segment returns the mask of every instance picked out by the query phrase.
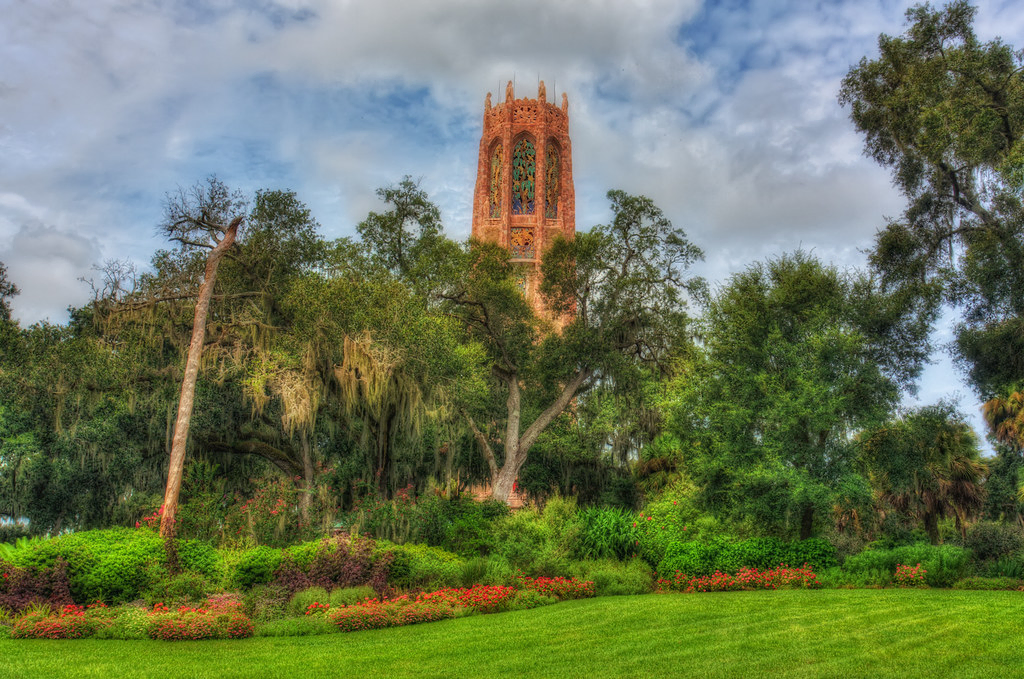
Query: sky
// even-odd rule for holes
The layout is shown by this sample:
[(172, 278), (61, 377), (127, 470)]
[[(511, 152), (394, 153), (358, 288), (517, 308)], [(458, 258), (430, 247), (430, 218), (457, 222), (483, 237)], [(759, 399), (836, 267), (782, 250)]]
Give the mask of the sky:
[[(505, 81), (515, 80), (517, 96), (536, 97), (538, 80), (544, 79), (551, 102), (568, 95), (578, 231), (609, 220), (608, 189), (647, 195), (707, 253), (697, 271), (717, 286), (752, 263), (801, 248), (841, 267), (863, 267), (873, 235), (905, 205), (886, 172), (863, 155), (863, 142), (836, 99), (842, 77), (863, 57), (875, 58), (879, 33), (901, 34), (910, 2), (899, 0), (523, 0), (509, 4), (482, 0), (88, 0), (0, 0), (0, 257), (21, 293), (11, 304), (21, 324), (67, 321), (67, 306), (86, 303), (94, 267), (108, 260), (131, 260), (143, 269), (155, 250), (168, 245), (157, 232), (166, 194), (213, 175), (250, 195), (259, 188), (291, 189), (310, 207), (327, 237), (355, 236), (355, 225), (380, 205), (374, 190), (411, 174), (441, 207), (448, 235), (468, 238), (485, 94), (502, 100)], [(956, 398), (982, 432), (978, 401), (941, 349), (923, 376), (916, 403)], [(978, 2), (976, 34), (1024, 47), (1024, 14), (1009, 0)], [(948, 314), (933, 338), (940, 347), (952, 339)]]

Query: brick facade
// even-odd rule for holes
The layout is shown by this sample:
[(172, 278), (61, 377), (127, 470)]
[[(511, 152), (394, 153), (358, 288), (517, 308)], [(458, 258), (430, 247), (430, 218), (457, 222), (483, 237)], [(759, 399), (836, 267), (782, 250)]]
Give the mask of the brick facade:
[[(540, 81), (537, 99), (516, 98), (511, 81), (507, 84), (504, 102), (492, 106), (490, 93), (486, 95), (472, 222), (472, 236), (478, 240), (494, 242), (514, 251), (513, 261), (523, 268), (525, 293), (539, 314), (548, 317), (538, 294), (539, 272), (542, 254), (557, 234), (572, 238), (575, 231), (574, 191), (567, 97), (563, 92), (560, 106), (548, 102), (544, 82)], [(516, 151), (529, 148), (519, 143), (524, 140), (533, 146), (533, 175), (524, 180), (530, 182), (533, 198), (532, 212), (525, 207), (525, 200), (515, 205), (513, 194)]]

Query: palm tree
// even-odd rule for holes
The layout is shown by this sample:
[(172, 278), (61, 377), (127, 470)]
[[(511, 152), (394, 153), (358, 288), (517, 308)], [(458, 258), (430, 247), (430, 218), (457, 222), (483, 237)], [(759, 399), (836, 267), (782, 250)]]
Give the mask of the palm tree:
[(977, 437), (960, 415), (947, 406), (941, 404), (923, 408), (861, 437), (861, 444), (883, 490), (883, 496), (896, 510), (906, 513), (921, 522), (933, 545), (939, 542), (938, 519), (949, 516), (954, 517), (959, 531), (964, 536), (967, 522), (977, 516), (983, 506), (984, 494), (983, 480), (988, 468), (981, 460)]

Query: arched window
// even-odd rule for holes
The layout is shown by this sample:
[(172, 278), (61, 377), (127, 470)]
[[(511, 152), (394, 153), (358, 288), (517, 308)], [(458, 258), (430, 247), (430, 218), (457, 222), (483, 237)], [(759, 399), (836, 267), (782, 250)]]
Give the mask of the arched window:
[(502, 195), (501, 191), (502, 187), (503, 149), (501, 142), (498, 142), (494, 147), (490, 157), (490, 191), (489, 212), (490, 218), (497, 218), (501, 216)]
[(512, 191), (511, 202), (512, 214), (518, 215), (527, 214), (533, 214), (535, 210), (535, 187), (536, 153), (534, 144), (529, 139), (522, 139), (514, 146), (512, 165)]
[(545, 202), (545, 218), (556, 218), (558, 213), (558, 206), (560, 190), (560, 164), (559, 153), (556, 145), (549, 142), (546, 153)]

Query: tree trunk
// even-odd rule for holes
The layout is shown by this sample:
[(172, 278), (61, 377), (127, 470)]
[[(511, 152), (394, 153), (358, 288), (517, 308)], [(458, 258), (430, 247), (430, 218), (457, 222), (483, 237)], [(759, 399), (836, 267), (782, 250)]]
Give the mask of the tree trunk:
[(814, 506), (810, 504), (805, 504), (802, 508), (801, 520), (800, 537), (801, 540), (805, 540), (811, 537), (813, 530)]
[[(553, 419), (563, 412), (582, 385), (592, 374), (592, 370), (583, 368), (565, 386), (557, 398), (537, 418), (520, 437), (519, 433), (521, 421), (521, 402), (518, 378), (514, 373), (504, 376), (509, 390), (506, 406), (507, 412), (504, 461), (500, 469), (496, 466), (493, 455), (484, 441), (484, 455), (491, 469), (492, 481), (491, 497), (507, 504), (520, 470), (526, 463), (529, 451), (536, 440)], [(483, 437), (477, 435), (478, 441)]]
[(924, 526), (927, 534), (932, 545), (939, 545), (938, 515), (936, 512), (930, 511), (925, 513), (924, 517)]
[(308, 526), (309, 522), (309, 511), (311, 503), (311, 497), (313, 490), (314, 467), (313, 466), (311, 446), (307, 433), (303, 429), (300, 434), (300, 440), (303, 468), (303, 479), (302, 490), (299, 499), (300, 516), (303, 524)]
[(195, 388), (205, 334), (205, 328), (210, 301), (215, 283), (217, 267), (225, 252), (234, 242), (242, 217), (236, 217), (229, 225), (222, 239), (209, 254), (195, 309), (193, 330), (186, 363), (171, 449), (169, 468), (159, 535), (165, 538), (174, 537), (175, 523), (181, 486), (187, 439), (194, 402)]

